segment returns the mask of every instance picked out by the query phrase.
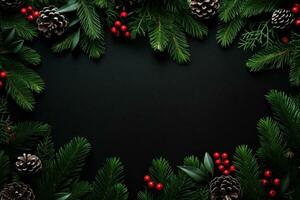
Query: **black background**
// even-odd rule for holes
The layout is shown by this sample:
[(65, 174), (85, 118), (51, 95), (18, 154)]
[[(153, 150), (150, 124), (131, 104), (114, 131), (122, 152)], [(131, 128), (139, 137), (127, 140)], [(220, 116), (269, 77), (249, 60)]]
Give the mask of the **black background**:
[(92, 180), (97, 170), (107, 157), (115, 156), (120, 157), (126, 168), (126, 182), (130, 190), (132, 199), (138, 190), (143, 188), (143, 177), (147, 172), (152, 159), (161, 156), (165, 157), (175, 166), (183, 160), (184, 156), (194, 154), (202, 157), (205, 152), (222, 151), (232, 152), (237, 145), (242, 144), (256, 145), (257, 137), (256, 124), (258, 119), (271, 113), (264, 97), (270, 89), (278, 89), (286, 91), (291, 91), (288, 80), (288, 73), (283, 71), (258, 73), (254, 74), (249, 72), (244, 65), (249, 55), (235, 47), (224, 50), (217, 46), (215, 39), (215, 30), (211, 30), (207, 39), (203, 41), (190, 39), (192, 57), (192, 63), (184, 66), (178, 65), (165, 56), (154, 54), (146, 41), (116, 42), (108, 34), (106, 55), (99, 61), (95, 62), (90, 60), (84, 55), (67, 54), (58, 56), (51, 53), (50, 46), (46, 43), (37, 42), (35, 46), (43, 58), (43, 64), (37, 70), (47, 84), (45, 92), (36, 98), (38, 102), (34, 112), (20, 114), (25, 119), (32, 119), (48, 123), (52, 126), (55, 143), (59, 146), (63, 145), (75, 136), (83, 136), (89, 140), (93, 148), (92, 153), (85, 171), (84, 178)]

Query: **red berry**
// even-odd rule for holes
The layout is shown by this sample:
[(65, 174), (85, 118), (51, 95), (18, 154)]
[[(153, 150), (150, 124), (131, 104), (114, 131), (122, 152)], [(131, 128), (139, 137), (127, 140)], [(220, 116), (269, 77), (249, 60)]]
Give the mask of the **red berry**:
[(126, 25), (123, 25), (122, 24), (121, 29), (123, 32), (127, 31), (127, 29), (128, 29)]
[(34, 17), (37, 18), (40, 16), (40, 12), (38, 11), (34, 11), (33, 14)]
[(276, 197), (277, 193), (274, 189), (273, 189), (269, 191), (269, 197), (273, 198)]
[(297, 18), (294, 23), (295, 23), (295, 24), (298, 28), (300, 25), (300, 18)]
[(222, 153), (222, 159), (227, 159), (229, 157), (227, 153)]
[(292, 13), (294, 14), (298, 14), (300, 10), (300, 7), (294, 5), (292, 8)]
[(115, 27), (120, 27), (122, 25), (121, 21), (117, 20), (116, 22), (115, 20), (115, 24), (114, 22)]
[(228, 160), (224, 160), (224, 162), (223, 162), (225, 166), (229, 166), (230, 165), (230, 161)]
[(231, 165), (229, 170), (231, 171), (229, 172), (235, 172), (236, 171), (236, 167), (233, 165)]
[(213, 154), (214, 159), (215, 158), (216, 159), (220, 158), (220, 153), (216, 152)]
[(32, 11), (33, 10), (32, 6), (28, 6), (27, 9), (28, 11)]
[(116, 34), (118, 31), (116, 27), (112, 27), (111, 30), (112, 33)]
[(222, 173), (225, 169), (226, 168), (222, 165), (221, 164), (218, 168)]
[(120, 15), (121, 18), (126, 18), (128, 15), (129, 14), (125, 11), (122, 11)]
[(151, 177), (149, 175), (145, 175), (147, 176), (144, 176), (144, 181), (148, 182), (151, 181)]
[(230, 174), (230, 171), (228, 170), (226, 170), (222, 173), (227, 176)]
[(267, 178), (271, 178), (272, 176), (272, 172), (270, 170), (266, 170), (264, 173), (264, 176)]
[(287, 44), (289, 43), (289, 37), (285, 36), (284, 35), (281, 39), (282, 43)]
[(273, 180), (273, 184), (277, 186), (279, 186), (281, 182), (282, 181), (278, 178), (276, 178)]
[(155, 183), (153, 181), (149, 181), (148, 184), (148, 188), (152, 189), (153, 188), (155, 187)]
[(268, 180), (264, 179), (262, 179), (261, 182), (263, 186), (266, 186), (268, 184)]
[(164, 188), (163, 184), (159, 183), (156, 185), (156, 189), (159, 191), (160, 191)]
[(34, 19), (33, 15), (29, 15), (27, 18), (28, 21), (33, 21)]
[(216, 166), (217, 165), (219, 165), (223, 162), (219, 159), (215, 161)]
[(125, 31), (125, 36), (126, 38), (130, 38), (131, 36), (131, 34), (128, 30), (126, 33)]
[(26, 15), (27, 13), (27, 9), (26, 8), (22, 8), (21, 10), (21, 14)]
[(0, 73), (0, 77), (4, 79), (7, 77), (7, 73), (5, 71), (1, 71)]

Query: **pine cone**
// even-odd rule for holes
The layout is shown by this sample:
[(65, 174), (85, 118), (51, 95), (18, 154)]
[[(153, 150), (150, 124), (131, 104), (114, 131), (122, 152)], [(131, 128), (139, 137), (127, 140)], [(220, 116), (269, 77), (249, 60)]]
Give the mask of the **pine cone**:
[(58, 8), (52, 5), (45, 7), (40, 11), (40, 15), (38, 19), (37, 18), (38, 30), (40, 31), (46, 36), (44, 37), (50, 38), (54, 36), (61, 36), (66, 30), (68, 26), (68, 21), (65, 16), (61, 14), (58, 12)]
[(295, 18), (293, 14), (290, 10), (286, 9), (278, 9), (273, 12), (271, 20), (271, 23), (274, 29), (284, 30), (289, 28), (293, 22)]
[(219, 0), (190, 0), (190, 4), (192, 15), (199, 19), (209, 19), (213, 17), (217, 12), (220, 6), (220, 4)]
[(239, 199), (240, 195), (241, 188), (239, 183), (238, 180), (231, 176), (226, 176), (222, 175), (222, 176), (214, 178), (210, 183), (211, 200), (235, 200)]
[(30, 174), (28, 175), (34, 174), (41, 170), (42, 166), (41, 160), (36, 156), (35, 155), (27, 154), (24, 153), (23, 156), (20, 156), (16, 159), (18, 159), (15, 164), (18, 171), (19, 172), (25, 174)]
[(6, 185), (5, 185), (3, 189), (0, 194), (0, 200), (35, 200), (35, 196), (30, 186), (23, 183), (11, 183)]
[(0, 8), (3, 10), (8, 10), (20, 8), (20, 7), (22, 3), (22, 1), (18, 0), (0, 0)]

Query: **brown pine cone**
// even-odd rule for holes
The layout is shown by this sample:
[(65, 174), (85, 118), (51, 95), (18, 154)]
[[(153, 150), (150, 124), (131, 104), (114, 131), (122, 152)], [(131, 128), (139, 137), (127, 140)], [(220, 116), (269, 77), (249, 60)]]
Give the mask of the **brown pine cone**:
[(4, 187), (0, 193), (0, 200), (35, 200), (35, 196), (30, 186), (20, 182), (21, 183), (18, 183), (14, 182), (16, 183), (11, 183), (4, 186)]
[(210, 183), (211, 200), (238, 200), (240, 197), (241, 187), (239, 181), (235, 178), (231, 176), (226, 176), (222, 175), (222, 176), (214, 178)]
[(17, 171), (23, 174), (27, 174), (31, 175), (36, 173), (42, 169), (42, 165), (41, 161), (37, 156), (29, 154), (25, 154), (24, 152), (23, 156), (19, 156), (17, 159), (16, 163), (15, 163)]
[(68, 26), (68, 21), (65, 16), (61, 14), (58, 12), (58, 8), (52, 5), (49, 5), (51, 6), (45, 7), (40, 11), (40, 15), (37, 20), (38, 28), (38, 30), (42, 32), (45, 36), (47, 38), (55, 37), (57, 36), (61, 36), (66, 30)]
[(218, 0), (190, 0), (190, 4), (192, 15), (199, 19), (209, 19), (215, 16), (220, 6), (220, 1)]
[(5, 10), (17, 9), (20, 8), (20, 7), (22, 3), (22, 1), (18, 0), (0, 0), (0, 9)]

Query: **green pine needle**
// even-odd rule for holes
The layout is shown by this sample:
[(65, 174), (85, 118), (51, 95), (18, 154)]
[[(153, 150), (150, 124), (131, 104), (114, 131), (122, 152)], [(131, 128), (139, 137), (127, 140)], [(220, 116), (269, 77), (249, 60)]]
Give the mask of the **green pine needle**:
[(152, 161), (152, 165), (150, 169), (149, 168), (150, 174), (153, 180), (159, 182), (163, 183), (167, 183), (174, 174), (173, 175), (173, 171), (167, 160), (166, 160), (163, 158), (158, 158), (160, 159), (155, 159)]

